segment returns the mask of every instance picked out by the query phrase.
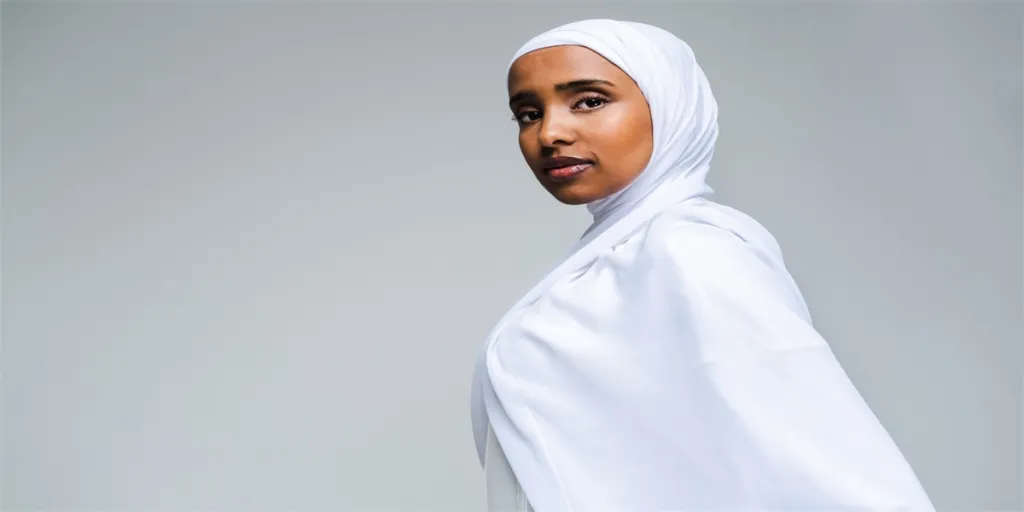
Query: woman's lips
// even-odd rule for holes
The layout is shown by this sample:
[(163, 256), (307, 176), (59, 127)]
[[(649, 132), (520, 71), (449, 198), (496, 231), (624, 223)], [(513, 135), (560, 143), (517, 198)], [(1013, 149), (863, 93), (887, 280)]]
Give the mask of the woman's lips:
[(576, 164), (559, 167), (550, 168), (546, 171), (549, 178), (557, 182), (562, 182), (574, 179), (591, 167), (593, 165), (589, 163), (580, 163)]
[(546, 158), (542, 163), (545, 173), (552, 181), (561, 182), (572, 180), (576, 178), (594, 165), (592, 161), (586, 159), (565, 155), (567, 156), (554, 156)]

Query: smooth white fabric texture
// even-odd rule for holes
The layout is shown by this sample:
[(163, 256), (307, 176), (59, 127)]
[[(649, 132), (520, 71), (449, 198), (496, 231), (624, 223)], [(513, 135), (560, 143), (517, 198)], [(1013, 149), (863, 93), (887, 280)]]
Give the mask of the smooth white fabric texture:
[(478, 452), (487, 472), (491, 511), (520, 507), (523, 495), (536, 511), (761, 511), (934, 510), (901, 452), (862, 399), (813, 325), (801, 294), (787, 271), (775, 239), (751, 217), (711, 201), (706, 179), (718, 132), (716, 102), (690, 48), (673, 34), (645, 24), (607, 20), (588, 20), (559, 27), (527, 42), (512, 59), (534, 50), (557, 45), (580, 45), (596, 51), (634, 78), (651, 106), (655, 147), (649, 166), (626, 190), (589, 206), (595, 222), (571, 252), (500, 320), (482, 347), (472, 386), (472, 417)]

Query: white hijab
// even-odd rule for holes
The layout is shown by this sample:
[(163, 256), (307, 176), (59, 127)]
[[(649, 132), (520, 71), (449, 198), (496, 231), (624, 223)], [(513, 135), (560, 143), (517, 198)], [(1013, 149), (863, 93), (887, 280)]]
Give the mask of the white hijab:
[(751, 217), (712, 202), (706, 180), (718, 133), (717, 106), (707, 80), (688, 45), (670, 33), (650, 25), (610, 20), (587, 20), (558, 27), (528, 41), (513, 57), (550, 46), (579, 45), (597, 52), (632, 77), (646, 97), (652, 113), (654, 146), (649, 166), (622, 192), (588, 205), (595, 222), (571, 252), (500, 320), (483, 346), (474, 378), (472, 403), (474, 434), (483, 463), (490, 433), (527, 500), (537, 511), (764, 510), (932, 510), (931, 504), (899, 450), (856, 391), (825, 342), (814, 329), (802, 296), (786, 269), (775, 239)]

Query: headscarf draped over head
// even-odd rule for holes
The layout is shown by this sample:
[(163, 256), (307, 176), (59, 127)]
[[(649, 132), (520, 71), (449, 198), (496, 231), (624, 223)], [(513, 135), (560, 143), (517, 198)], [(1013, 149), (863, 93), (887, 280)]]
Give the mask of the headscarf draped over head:
[(706, 178), (718, 132), (716, 104), (707, 81), (687, 44), (664, 30), (644, 24), (606, 20), (587, 20), (558, 27), (527, 42), (514, 57), (551, 46), (578, 45), (591, 49), (622, 69), (639, 85), (650, 106), (654, 130), (654, 153), (646, 169), (623, 191), (589, 205), (595, 223), (573, 250), (499, 321), (482, 347), (472, 389), (473, 426), (479, 455), (486, 468), (490, 510), (518, 510), (525, 499), (536, 511), (773, 510), (933, 510), (912, 469), (847, 377), (825, 341), (813, 327), (801, 293), (788, 272), (774, 238), (752, 218), (710, 200)]
[(648, 102), (652, 115), (654, 146), (651, 158), (646, 168), (629, 186), (615, 194), (587, 205), (597, 225), (611, 218), (611, 214), (619, 210), (624, 214), (665, 183), (676, 182), (677, 189), (672, 200), (680, 201), (692, 197), (710, 195), (711, 191), (705, 180), (709, 170), (719, 129), (717, 116), (718, 108), (707, 79), (689, 46), (674, 35), (662, 29), (646, 24), (601, 19), (571, 23), (537, 36), (526, 43), (517, 51), (508, 67), (522, 56), (536, 50), (555, 46), (576, 45), (591, 49), (621, 69), (635, 81)]

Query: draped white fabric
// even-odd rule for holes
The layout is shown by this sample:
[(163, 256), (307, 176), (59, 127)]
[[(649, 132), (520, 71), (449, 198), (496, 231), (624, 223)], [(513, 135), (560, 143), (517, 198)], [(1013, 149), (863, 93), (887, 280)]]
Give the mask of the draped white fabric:
[(672, 34), (648, 25), (610, 20), (588, 20), (559, 27), (528, 42), (515, 57), (539, 48), (568, 44), (587, 46), (621, 68), (637, 82), (652, 108), (654, 154), (646, 170), (624, 191), (589, 206), (596, 220), (571, 253), (500, 320), (482, 347), (472, 387), (473, 424), (479, 456), (487, 468), (491, 510), (508, 510), (499, 499), (520, 500), (523, 494), (535, 511), (759, 511), (934, 510), (913, 472), (814, 328), (800, 292), (787, 271), (775, 240), (760, 224), (744, 214), (711, 201), (705, 181), (718, 132), (717, 107), (708, 84), (689, 47)]

